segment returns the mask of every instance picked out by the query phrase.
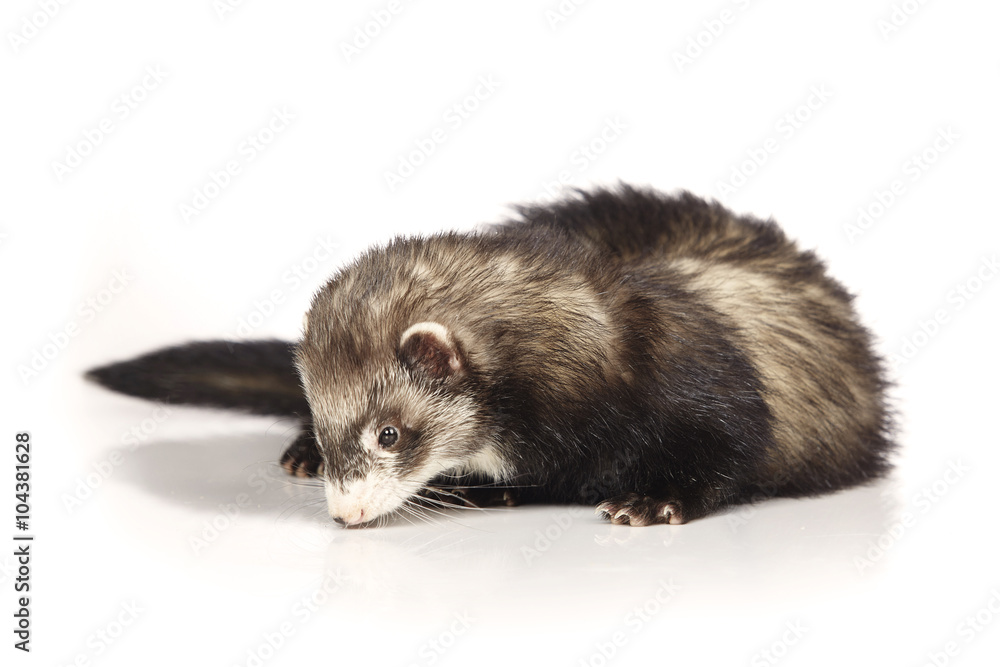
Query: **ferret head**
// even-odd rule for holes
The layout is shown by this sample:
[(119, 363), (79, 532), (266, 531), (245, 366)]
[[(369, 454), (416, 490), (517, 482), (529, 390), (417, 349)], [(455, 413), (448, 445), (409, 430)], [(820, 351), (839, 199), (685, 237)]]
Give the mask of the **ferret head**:
[(342, 311), (334, 320), (323, 306), (321, 293), (310, 312), (298, 354), (298, 364), (313, 417), (315, 432), (324, 464), (324, 481), (330, 516), (343, 525), (363, 524), (399, 509), (435, 477), (445, 472), (479, 471), (498, 477), (503, 473), (493, 453), (492, 438), (471, 389), (469, 362), (463, 347), (448, 326), (435, 321), (392, 324), (397, 318), (365, 309), (367, 316), (358, 318)]

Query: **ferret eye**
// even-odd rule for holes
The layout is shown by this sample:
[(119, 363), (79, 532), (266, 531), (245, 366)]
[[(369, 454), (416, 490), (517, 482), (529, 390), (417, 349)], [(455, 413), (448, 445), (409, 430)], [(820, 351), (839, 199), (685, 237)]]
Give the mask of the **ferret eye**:
[(380, 432), (378, 439), (379, 444), (384, 448), (392, 447), (397, 441), (399, 437), (399, 432), (394, 426), (385, 426)]

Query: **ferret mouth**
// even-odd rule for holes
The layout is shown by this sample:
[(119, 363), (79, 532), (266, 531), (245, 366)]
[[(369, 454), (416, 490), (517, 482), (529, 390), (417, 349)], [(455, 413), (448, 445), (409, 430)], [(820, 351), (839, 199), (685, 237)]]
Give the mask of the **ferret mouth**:
[(331, 511), (331, 517), (332, 521), (342, 528), (349, 529), (360, 529), (380, 526), (389, 521), (395, 516), (398, 510), (389, 510), (377, 514), (365, 509), (363, 509), (354, 514), (343, 516), (336, 516)]
[(364, 510), (362, 510), (356, 518), (348, 519), (341, 518), (333, 515), (332, 519), (335, 523), (345, 528), (361, 528), (365, 527), (372, 522), (372, 519), (366, 520)]
[(405, 489), (399, 488), (399, 484), (382, 479), (368, 479), (352, 481), (345, 489), (341, 490), (338, 486), (328, 481), (325, 485), (328, 513), (334, 522), (345, 528), (359, 528), (382, 524), (412, 501), (412, 494)]
[(402, 520), (409, 523), (422, 522), (444, 517), (450, 509), (475, 507), (476, 503), (467, 498), (457, 481), (448, 479), (444, 484), (442, 478), (447, 478), (452, 471), (428, 475), (417, 474), (403, 479), (376, 468), (363, 478), (357, 478), (345, 483), (324, 479), (328, 513), (332, 520), (341, 527), (350, 528), (379, 527)]
[(331, 520), (343, 529), (360, 529), (385, 526), (396, 523), (400, 517), (408, 516), (413, 517), (420, 516), (417, 509), (421, 506), (420, 497), (415, 495), (405, 500), (396, 507), (377, 514), (366, 509), (360, 510), (357, 514), (345, 516), (336, 516), (331, 512)]
[(350, 485), (346, 493), (341, 493), (331, 484), (327, 484), (328, 513), (335, 524), (347, 529), (378, 527), (397, 523), (400, 519), (411, 524), (415, 521), (426, 521), (441, 517), (449, 510), (476, 507), (475, 503), (449, 487), (442, 487), (429, 483), (421, 485), (407, 495), (401, 488), (372, 488), (363, 482)]
[[(366, 506), (354, 505), (347, 509), (341, 506), (329, 505), (328, 510), (333, 522), (342, 527), (352, 529), (370, 527), (380, 523), (393, 515), (398, 511), (398, 507), (380, 507), (379, 510), (373, 509), (374, 504)], [(409, 501), (404, 501), (401, 505)]]

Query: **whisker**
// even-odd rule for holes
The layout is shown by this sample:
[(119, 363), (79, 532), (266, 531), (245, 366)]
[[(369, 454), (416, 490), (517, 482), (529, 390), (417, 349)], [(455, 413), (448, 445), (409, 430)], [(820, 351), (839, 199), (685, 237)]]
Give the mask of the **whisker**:
[[(513, 508), (502, 506), (494, 506), (482, 507), (470, 504), (457, 504), (448, 502), (439, 498), (435, 498), (431, 496), (420, 496), (421, 500), (436, 504), (441, 507), (485, 512), (490, 511), (508, 511)], [(452, 496), (465, 503), (471, 502), (455, 494), (445, 493), (445, 495)], [(437, 489), (432, 489), (431, 492), (441, 492)]]
[(403, 509), (413, 517), (418, 520), (425, 523), (433, 524), (432, 519), (422, 512), (420, 507), (407, 500), (404, 504)]
[(406, 514), (406, 509), (405, 505), (402, 505), (392, 513), (406, 521), (411, 525), (415, 525), (411, 517)]

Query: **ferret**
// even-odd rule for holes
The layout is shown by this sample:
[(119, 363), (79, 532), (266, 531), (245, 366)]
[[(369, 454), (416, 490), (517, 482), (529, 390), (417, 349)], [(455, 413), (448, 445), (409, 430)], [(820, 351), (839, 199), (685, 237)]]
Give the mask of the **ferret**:
[(812, 496), (871, 481), (888, 472), (893, 444), (883, 365), (843, 286), (830, 277), (816, 254), (798, 249), (774, 222), (739, 214), (684, 191), (674, 195), (623, 185), (578, 192), (552, 204), (519, 206), (513, 219), (472, 232), (400, 238), (370, 249), (338, 272), (313, 297), (299, 342), (197, 342), (93, 370), (87, 376), (117, 391), (168, 402), (199, 404), (298, 417), (304, 429), (280, 459), (289, 473), (322, 477), (330, 516), (343, 526), (369, 525), (439, 491), (472, 504), (589, 503), (614, 524), (681, 524), (761, 498)]

